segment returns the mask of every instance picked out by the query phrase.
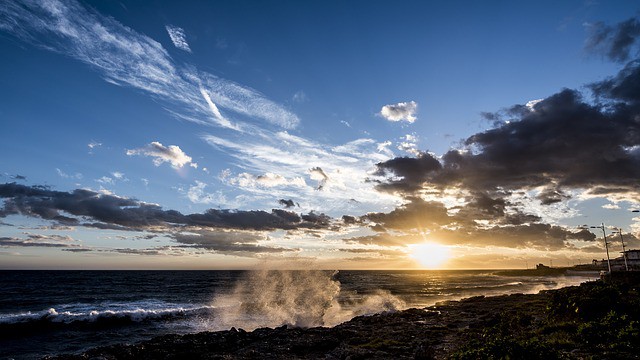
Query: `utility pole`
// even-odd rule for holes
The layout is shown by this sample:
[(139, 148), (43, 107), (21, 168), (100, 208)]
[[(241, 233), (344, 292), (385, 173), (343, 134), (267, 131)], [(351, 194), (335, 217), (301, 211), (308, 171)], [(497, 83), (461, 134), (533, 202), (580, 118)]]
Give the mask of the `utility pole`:
[(605, 227), (604, 223), (601, 223), (601, 226), (592, 226), (589, 228), (600, 228), (603, 232), (603, 238), (605, 246), (607, 256), (607, 260), (608, 270), (609, 274), (612, 275), (611, 272), (610, 258), (609, 254), (608, 243), (606, 237)]
[(627, 256), (624, 242), (621, 228), (618, 228), (618, 233), (619, 233), (622, 245), (623, 253), (623, 257), (625, 264), (625, 270), (629, 272), (627, 260)]

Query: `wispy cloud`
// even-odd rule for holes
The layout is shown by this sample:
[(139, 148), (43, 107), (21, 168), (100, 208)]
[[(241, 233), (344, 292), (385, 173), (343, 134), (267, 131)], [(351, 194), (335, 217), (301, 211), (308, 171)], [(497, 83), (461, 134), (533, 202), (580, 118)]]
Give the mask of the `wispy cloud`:
[(56, 168), (56, 173), (62, 178), (69, 179), (73, 179), (80, 180), (84, 177), (83, 176), (81, 173), (69, 174), (65, 173), (65, 172), (58, 168)]
[(308, 101), (308, 98), (305, 92), (301, 90), (299, 91), (298, 91), (293, 95), (292, 99), (294, 102), (301, 103)]
[(89, 154), (93, 154), (93, 150), (96, 148), (100, 147), (104, 144), (95, 141), (91, 141), (91, 142), (87, 144), (87, 145), (89, 149)]
[(186, 35), (183, 29), (179, 27), (171, 25), (166, 25), (166, 29), (169, 36), (175, 47), (184, 51), (191, 53), (190, 47), (186, 39)]
[(53, 247), (66, 248), (79, 247), (80, 245), (72, 238), (68, 236), (35, 234), (29, 233), (23, 233), (26, 237), (0, 237), (0, 247)]
[(160, 43), (123, 25), (112, 18), (101, 15), (73, 0), (42, 0), (23, 3), (10, 1), (0, 3), (0, 30), (10, 33), (20, 39), (49, 50), (61, 53), (79, 60), (89, 65), (101, 74), (107, 82), (129, 86), (147, 92), (161, 100), (181, 106), (173, 112), (181, 118), (200, 123), (220, 125), (220, 117), (211, 118), (211, 107), (205, 100), (200, 89), (204, 88), (217, 107), (236, 114), (246, 121), (264, 120), (271, 124), (291, 129), (298, 125), (299, 117), (252, 89), (198, 70), (190, 66), (179, 66), (170, 56)]
[[(380, 197), (369, 183), (363, 181), (376, 162), (387, 160), (392, 153), (381, 153), (370, 148), (370, 142), (352, 142), (341, 148), (313, 141), (281, 131), (273, 126), (288, 129), (296, 127), (301, 120), (286, 108), (270, 100), (258, 91), (200, 70), (190, 65), (178, 64), (157, 41), (96, 12), (73, 0), (43, 0), (24, 3), (4, 2), (0, 4), (0, 29), (34, 45), (72, 57), (89, 65), (111, 83), (129, 86), (148, 93), (166, 104), (165, 108), (177, 118), (203, 125), (211, 125), (224, 128), (215, 135), (204, 135), (206, 141), (239, 160), (238, 167), (229, 179), (237, 179), (237, 186), (254, 194), (261, 194), (267, 187), (277, 188), (289, 186), (301, 191), (303, 180), (309, 182), (300, 195), (310, 198), (316, 193), (309, 169), (319, 167), (332, 179), (323, 187), (322, 196), (311, 200), (309, 206), (329, 205), (349, 208), (353, 190), (359, 193), (359, 200), (369, 206), (392, 203), (391, 197)], [(177, 168), (196, 164), (177, 147), (165, 146), (157, 142), (141, 148), (127, 150), (129, 155), (152, 156), (156, 165), (166, 162)], [(281, 189), (271, 195), (278, 197), (292, 197), (292, 193)], [(88, 149), (94, 149), (99, 143), (91, 142)], [(297, 99), (306, 98), (301, 91)]]
[(192, 162), (192, 158), (184, 153), (179, 146), (173, 145), (165, 146), (158, 142), (152, 142), (144, 147), (136, 149), (127, 150), (126, 154), (130, 156), (135, 155), (139, 155), (152, 157), (155, 166), (160, 166), (161, 164), (166, 162), (171, 164), (174, 168), (179, 169), (186, 165), (196, 168), (198, 167), (197, 163)]
[[(381, 196), (374, 188), (374, 184), (364, 181), (375, 167), (376, 162), (388, 160), (390, 155), (378, 152), (376, 142), (370, 139), (359, 139), (344, 145), (332, 147), (285, 132), (272, 132), (262, 131), (249, 133), (232, 139), (226, 139), (213, 135), (204, 135), (203, 139), (213, 146), (227, 152), (238, 159), (242, 170), (239, 174), (245, 173), (250, 175), (227, 174), (224, 179), (238, 179), (232, 183), (253, 194), (270, 195), (282, 198), (305, 198), (305, 206), (325, 209), (335, 214), (353, 209), (354, 204), (348, 201), (357, 194), (358, 205), (365, 209), (389, 206), (396, 200), (393, 196)], [(274, 174), (268, 176), (274, 185), (281, 186), (265, 192), (252, 181), (266, 174)], [(319, 185), (323, 191), (317, 191)]]
[(386, 119), (393, 122), (404, 121), (411, 123), (415, 122), (417, 119), (416, 114), (418, 105), (414, 100), (409, 102), (401, 102), (396, 104), (386, 105), (381, 108), (380, 115)]

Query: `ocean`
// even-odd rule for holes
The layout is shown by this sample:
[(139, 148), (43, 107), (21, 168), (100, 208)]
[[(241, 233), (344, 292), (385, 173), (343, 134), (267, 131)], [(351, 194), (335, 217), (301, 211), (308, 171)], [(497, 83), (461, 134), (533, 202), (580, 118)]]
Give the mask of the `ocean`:
[(49, 354), (80, 352), (92, 347), (121, 343), (132, 343), (165, 334), (223, 330), (233, 327), (248, 330), (285, 325), (305, 327), (337, 325), (356, 316), (432, 305), (439, 301), (459, 299), (472, 296), (518, 293), (530, 293), (573, 285), (593, 279), (577, 276), (501, 276), (492, 271), (265, 271), (0, 271), (0, 359), (37, 359)]

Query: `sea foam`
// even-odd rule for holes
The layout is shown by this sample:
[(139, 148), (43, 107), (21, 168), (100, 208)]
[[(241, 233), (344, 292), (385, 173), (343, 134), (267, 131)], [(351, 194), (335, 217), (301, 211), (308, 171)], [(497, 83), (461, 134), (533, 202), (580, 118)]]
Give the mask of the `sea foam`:
[(86, 323), (92, 323), (117, 320), (136, 322), (141, 322), (147, 320), (174, 317), (179, 317), (195, 315), (212, 310), (212, 306), (206, 305), (176, 304), (152, 300), (147, 300), (128, 303), (106, 302), (95, 304), (84, 304), (80, 303), (70, 304), (61, 304), (42, 311), (0, 314), (0, 324), (5, 325), (35, 322), (45, 322), (63, 324)]

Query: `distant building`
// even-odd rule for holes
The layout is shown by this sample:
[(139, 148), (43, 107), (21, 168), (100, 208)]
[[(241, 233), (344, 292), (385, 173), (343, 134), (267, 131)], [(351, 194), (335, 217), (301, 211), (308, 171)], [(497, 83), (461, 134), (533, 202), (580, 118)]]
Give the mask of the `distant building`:
[[(628, 250), (625, 252), (627, 260), (627, 263), (629, 270), (640, 270), (640, 250)], [(623, 255), (616, 258), (610, 259), (611, 267), (612, 271), (621, 270), (625, 270), (625, 261)], [(597, 260), (592, 260), (592, 265), (599, 267), (603, 269), (607, 269), (607, 259)]]

